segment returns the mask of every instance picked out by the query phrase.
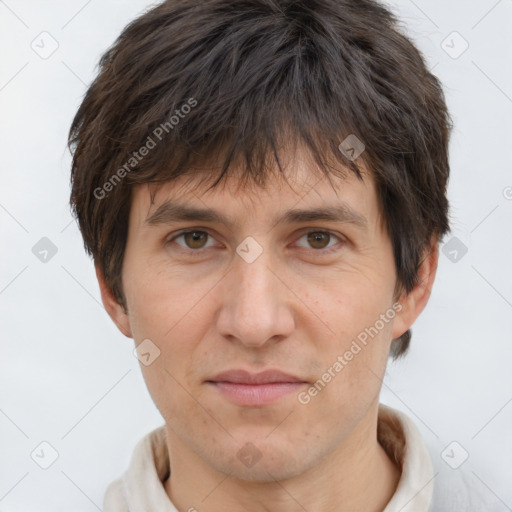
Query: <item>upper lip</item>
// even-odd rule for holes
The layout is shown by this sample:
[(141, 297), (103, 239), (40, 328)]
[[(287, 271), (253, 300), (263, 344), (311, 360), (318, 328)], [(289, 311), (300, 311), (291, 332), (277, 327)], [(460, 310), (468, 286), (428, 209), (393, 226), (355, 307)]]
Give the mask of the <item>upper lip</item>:
[(242, 384), (251, 384), (255, 385), (259, 384), (278, 383), (306, 382), (302, 379), (278, 370), (268, 370), (258, 373), (251, 373), (247, 371), (239, 369), (222, 372), (207, 381), (212, 382), (226, 382)]

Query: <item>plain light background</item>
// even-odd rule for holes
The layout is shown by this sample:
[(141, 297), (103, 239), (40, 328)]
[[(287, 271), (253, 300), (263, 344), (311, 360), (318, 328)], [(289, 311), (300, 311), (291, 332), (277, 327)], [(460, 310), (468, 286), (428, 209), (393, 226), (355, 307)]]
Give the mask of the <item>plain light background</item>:
[[(101, 511), (105, 487), (125, 470), (137, 440), (163, 422), (145, 387), (131, 341), (119, 333), (102, 307), (92, 262), (85, 254), (80, 234), (68, 208), (70, 156), (65, 145), (70, 122), (95, 71), (99, 58), (128, 22), (151, 5), (148, 1), (78, 0), (52, 1), (0, 0), (0, 165), (1, 169), (0, 212), (2, 259), (0, 270), (1, 352), (0, 453), (0, 509), (4, 511)], [(455, 124), (451, 145), (450, 192), (452, 233), (446, 237), (431, 301), (414, 328), (410, 353), (403, 361), (390, 363), (382, 392), (382, 401), (407, 413), (415, 422), (429, 444), (441, 451), (455, 440), (470, 456), (457, 471), (464, 469), (474, 486), (497, 502), (498, 510), (512, 510), (512, 388), (511, 384), (512, 252), (512, 63), (512, 0), (450, 1), (401, 0), (391, 4), (444, 86), (448, 103)], [(49, 252), (44, 262), (36, 244), (45, 236), (52, 242), (57, 252)], [(40, 468), (58, 454), (56, 461), (47, 469)]]

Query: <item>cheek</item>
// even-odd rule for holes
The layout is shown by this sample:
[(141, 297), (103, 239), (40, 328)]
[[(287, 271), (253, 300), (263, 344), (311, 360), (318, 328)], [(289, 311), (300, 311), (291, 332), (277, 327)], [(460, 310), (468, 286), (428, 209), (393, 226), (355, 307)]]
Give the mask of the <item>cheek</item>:
[[(212, 359), (212, 354), (201, 353), (205, 350), (203, 339), (214, 338), (206, 332), (212, 328), (214, 314), (215, 286), (219, 278), (211, 274), (199, 276), (195, 274), (175, 270), (167, 264), (165, 270), (161, 270), (163, 266), (161, 262), (154, 259), (136, 268), (127, 266), (127, 296), (131, 328), (136, 345), (149, 338), (160, 354), (153, 364), (146, 366), (141, 363), (141, 369), (151, 394), (160, 406), (164, 402), (170, 407), (177, 402), (181, 392), (180, 383), (194, 392), (198, 381), (201, 361)], [(181, 397), (186, 400), (187, 396)]]
[(211, 274), (197, 275), (194, 270), (180, 269), (170, 266), (168, 261), (161, 258), (141, 258), (141, 262), (127, 262), (123, 274), (132, 330), (136, 340), (146, 337), (154, 337), (162, 340), (173, 337), (173, 333), (198, 325), (190, 320), (196, 310), (201, 310), (203, 300), (216, 283)]
[[(392, 326), (392, 320), (395, 315), (392, 301), (393, 283), (378, 282), (357, 276), (350, 276), (339, 280), (342, 284), (320, 292), (312, 302), (317, 309), (319, 319), (323, 321), (328, 326), (331, 336), (337, 341), (334, 345), (337, 351), (343, 349), (348, 340), (356, 339), (359, 334), (363, 342), (368, 329), (375, 334), (375, 327), (383, 337), (389, 337)], [(389, 313), (384, 322), (380, 320), (385, 313)]]
[[(353, 410), (356, 404), (360, 405), (374, 399), (379, 390), (387, 361), (392, 337), (393, 320), (396, 316), (396, 309), (392, 303), (392, 286), (380, 289), (355, 278), (352, 283), (345, 282), (345, 286), (318, 293), (315, 298), (310, 297), (311, 303), (316, 305), (319, 318), (329, 327), (328, 336), (315, 335), (314, 331), (320, 328), (311, 327), (310, 338), (315, 341), (318, 360), (322, 362), (323, 370), (310, 394), (311, 401), (329, 403), (328, 410), (336, 409), (338, 415), (344, 410)], [(327, 331), (322, 327), (323, 332)]]
[[(135, 276), (127, 287), (127, 295), (130, 322), (134, 339), (137, 345), (150, 339), (154, 352), (159, 355), (147, 366), (141, 358), (140, 367), (148, 389), (157, 407), (165, 418), (181, 414), (185, 406), (190, 414), (198, 416), (198, 421), (203, 421), (201, 415), (190, 396), (184, 389), (194, 391), (189, 384), (197, 382), (195, 376), (200, 347), (200, 340), (204, 339), (210, 313), (205, 309), (208, 302), (208, 290), (212, 287), (207, 281), (194, 286), (182, 275), (160, 272), (151, 272), (141, 269), (140, 273), (134, 272), (130, 276)], [(156, 267), (148, 264), (146, 268), (153, 269)]]

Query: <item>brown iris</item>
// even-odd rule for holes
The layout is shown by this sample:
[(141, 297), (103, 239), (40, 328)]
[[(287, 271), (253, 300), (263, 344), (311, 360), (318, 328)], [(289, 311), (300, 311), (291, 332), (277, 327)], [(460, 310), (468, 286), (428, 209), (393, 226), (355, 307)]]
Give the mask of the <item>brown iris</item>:
[(312, 232), (308, 234), (308, 241), (314, 249), (321, 249), (326, 247), (330, 240), (330, 234), (323, 232)]
[(208, 235), (206, 232), (200, 231), (191, 231), (189, 232), (183, 233), (184, 240), (185, 240), (188, 247), (192, 249), (201, 249), (206, 242)]

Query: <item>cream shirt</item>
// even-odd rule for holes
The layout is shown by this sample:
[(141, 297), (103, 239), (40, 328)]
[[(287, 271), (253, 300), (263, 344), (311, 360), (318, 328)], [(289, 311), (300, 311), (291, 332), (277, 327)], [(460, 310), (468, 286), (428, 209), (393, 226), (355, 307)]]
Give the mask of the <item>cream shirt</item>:
[[(440, 451), (432, 458), (417, 428), (408, 416), (401, 412), (380, 403), (378, 422), (378, 440), (392, 460), (396, 461), (401, 469), (401, 475), (395, 494), (382, 512), (489, 512), (500, 509), (493, 507), (490, 503), (484, 504), (481, 495), (477, 494), (459, 469), (453, 470), (440, 458)], [(163, 483), (169, 475), (169, 459), (166, 441), (165, 429), (163, 425), (143, 437), (135, 447), (129, 467), (122, 476), (110, 484), (105, 492), (103, 512), (179, 512), (169, 499), (164, 489)]]

